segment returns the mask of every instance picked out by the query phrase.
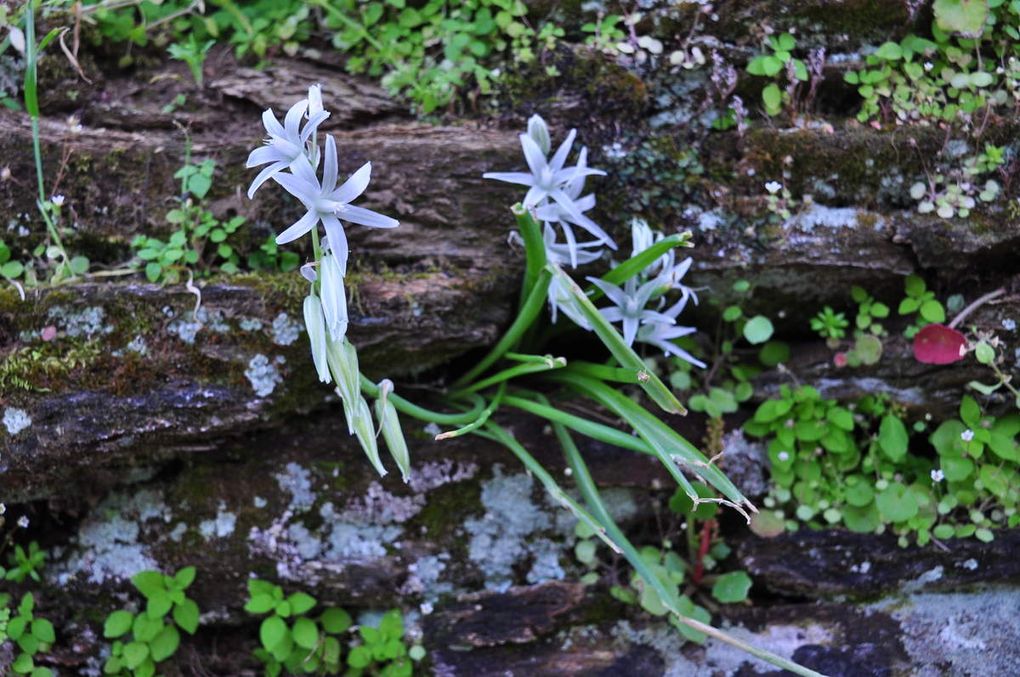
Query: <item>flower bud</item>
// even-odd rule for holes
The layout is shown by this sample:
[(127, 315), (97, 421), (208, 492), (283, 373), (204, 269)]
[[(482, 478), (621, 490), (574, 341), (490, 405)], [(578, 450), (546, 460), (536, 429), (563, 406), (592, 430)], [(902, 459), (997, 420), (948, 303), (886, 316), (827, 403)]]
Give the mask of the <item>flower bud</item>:
[(405, 483), (409, 482), (410, 470), (410, 464), (409, 451), (400, 424), (397, 412), (393, 404), (389, 400), (388, 396), (393, 390), (393, 383), (387, 379), (385, 379), (378, 384), (381, 396), (375, 401), (376, 416), (379, 420), (383, 437), (392, 457), (397, 464)]
[(311, 350), (314, 364), (321, 382), (328, 384), (331, 380), (327, 360), (327, 341), (322, 307), (318, 297), (310, 294), (304, 300), (304, 317), (307, 331), (311, 345)]
[(326, 325), (333, 341), (339, 341), (344, 338), (348, 325), (348, 315), (345, 290), (343, 284), (343, 275), (336, 257), (330, 254), (326, 254), (322, 258), (320, 266), (320, 291)]
[(529, 136), (535, 141), (544, 154), (548, 155), (551, 149), (551, 141), (546, 122), (537, 114), (531, 117), (528, 121), (527, 127)]
[(356, 348), (345, 339), (339, 342), (335, 342), (327, 339), (327, 361), (337, 385), (338, 393), (345, 403), (353, 403), (360, 395), (360, 375)]
[(308, 119), (323, 111), (321, 84), (316, 84), (309, 87), (308, 92), (308, 99), (309, 103), (307, 111)]
[(366, 400), (359, 396), (356, 402), (352, 403), (350, 415), (355, 433), (365, 453), (380, 476), (385, 476), (387, 472), (380, 459), (378, 449), (375, 430), (370, 408)]

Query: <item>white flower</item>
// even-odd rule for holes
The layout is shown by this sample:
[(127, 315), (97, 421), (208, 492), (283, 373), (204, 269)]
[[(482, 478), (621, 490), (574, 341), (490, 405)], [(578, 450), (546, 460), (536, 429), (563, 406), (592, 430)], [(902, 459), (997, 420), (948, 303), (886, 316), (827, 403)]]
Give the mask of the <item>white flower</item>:
[(780, 451), (777, 455), (778, 458), (781, 462), (785, 462), (789, 460), (790, 456), (788, 452), (786, 451)]
[(338, 161), (335, 140), (328, 134), (325, 146), (323, 176), (321, 184), (312, 166), (306, 159), (295, 163), (292, 168), (293, 173), (274, 174), (273, 179), (301, 201), (308, 210), (306, 214), (276, 237), (277, 244), (286, 244), (311, 231), (321, 220), (326, 230), (332, 252), (336, 256), (342, 271), (346, 271), (348, 248), (346, 236), (340, 219), (365, 226), (379, 228), (393, 228), (399, 225), (398, 221), (373, 211), (348, 204), (363, 193), (370, 181), (371, 163), (366, 163), (337, 189)]
[(59, 207), (63, 206), (65, 202), (65, 196), (61, 194), (51, 196), (51, 202), (54, 206)]
[(17, 521), (18, 526), (23, 529), (28, 528), (30, 523), (29, 519), (26, 515), (22, 515)]
[(385, 379), (378, 384), (379, 392), (379, 397), (376, 401), (376, 416), (379, 422), (382, 434), (393, 459), (397, 464), (405, 483), (409, 482), (410, 472), (410, 464), (409, 451), (400, 424), (398, 415), (394, 406), (388, 397), (393, 391), (393, 385), (390, 380)]
[(334, 255), (327, 253), (322, 256), (320, 267), (320, 290), (323, 315), (325, 319), (325, 324), (333, 341), (340, 341), (345, 336), (348, 324), (348, 314), (345, 290), (343, 284), (345, 271)]
[(940, 469), (933, 469), (930, 474), (931, 478), (933, 482), (938, 483), (944, 480), (944, 472)]
[[(585, 174), (580, 174), (567, 184), (563, 191), (573, 207), (569, 209), (558, 202), (547, 202), (536, 209), (536, 217), (546, 223), (560, 223), (569, 245), (573, 246), (576, 241), (571, 224), (579, 226), (614, 250), (618, 248), (610, 236), (602, 228), (582, 213), (594, 208), (596, 201), (593, 193), (580, 198), (584, 188)], [(575, 168), (580, 172), (587, 171), (587, 148), (582, 148)]]
[(765, 189), (771, 194), (775, 194), (782, 188), (782, 184), (776, 181), (771, 181), (764, 185)]
[(662, 283), (657, 278), (638, 286), (638, 279), (635, 275), (626, 281), (623, 288), (594, 277), (587, 277), (588, 281), (598, 287), (616, 306), (600, 309), (600, 313), (611, 323), (622, 322), (624, 340), (628, 345), (632, 345), (637, 336), (639, 327), (641, 323), (675, 324), (675, 318), (656, 311), (650, 310), (645, 307)]
[(960, 436), (963, 441), (968, 442), (972, 441), (974, 437), (974, 433), (972, 429), (968, 429), (963, 431)]
[(10, 26), (9, 31), (9, 40), (12, 47), (20, 54), (25, 55), (26, 43), (24, 34), (21, 29), (15, 26)]
[(602, 255), (601, 247), (605, 244), (602, 240), (595, 240), (579, 243), (568, 237), (568, 243), (557, 243), (555, 229), (547, 222), (543, 230), (543, 239), (548, 260), (560, 265), (569, 263), (572, 268), (598, 260)]
[(327, 352), (327, 340), (323, 312), (321, 302), (317, 296), (310, 294), (305, 298), (303, 310), (307, 333), (309, 337), (314, 364), (321, 382), (328, 384), (331, 380), (326, 356)]
[(308, 106), (307, 115), (309, 120), (314, 119), (319, 114), (324, 112), (322, 101), (322, 92), (320, 84), (316, 84), (309, 87), (308, 94)]
[(523, 201), (524, 207), (529, 209), (538, 206), (546, 199), (550, 199), (561, 205), (574, 219), (585, 220), (564, 189), (577, 178), (593, 175), (605, 176), (605, 171), (579, 167), (564, 168), (577, 131), (572, 129), (567, 137), (550, 160), (529, 133), (521, 133), (519, 137), (530, 172), (486, 172), (483, 177), (530, 187)]
[(661, 315), (673, 321), (667, 323), (655, 320), (643, 324), (638, 332), (636, 341), (658, 347), (667, 355), (673, 355), (703, 369), (707, 365), (677, 345), (674, 340), (697, 332), (695, 328), (675, 324), (676, 319), (685, 306), (690, 297), (685, 294), (677, 303), (665, 311)]
[(282, 127), (271, 108), (264, 111), (262, 117), (264, 125), (269, 136), (266, 140), (266, 145), (251, 151), (246, 163), (247, 168), (268, 164), (254, 179), (248, 191), (249, 200), (253, 197), (258, 188), (270, 178), (294, 165), (305, 161), (305, 143), (321, 123), (329, 116), (328, 112), (321, 110), (309, 118), (303, 129), (299, 125), (309, 105), (309, 99), (303, 99), (289, 109)]

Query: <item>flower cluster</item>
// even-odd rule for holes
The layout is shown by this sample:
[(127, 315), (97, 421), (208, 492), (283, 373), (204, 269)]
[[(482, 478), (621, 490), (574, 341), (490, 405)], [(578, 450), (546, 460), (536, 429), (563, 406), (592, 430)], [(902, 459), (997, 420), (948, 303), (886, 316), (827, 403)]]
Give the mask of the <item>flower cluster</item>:
[[(673, 355), (699, 367), (707, 366), (676, 344), (674, 340), (695, 333), (695, 327), (677, 325), (677, 318), (690, 300), (698, 301), (696, 292), (681, 282), (692, 264), (690, 256), (677, 263), (672, 249), (644, 269), (641, 273), (627, 280), (622, 287), (591, 277), (587, 279), (604, 293), (614, 305), (599, 311), (610, 322), (622, 324), (623, 338), (631, 346), (635, 341), (648, 344), (660, 349), (667, 355)], [(640, 254), (663, 238), (663, 234), (654, 232), (644, 220), (634, 219), (631, 224), (633, 255)], [(673, 291), (680, 291), (680, 298), (668, 308), (666, 296)]]
[[(355, 348), (346, 338), (348, 319), (346, 292), (344, 287), (349, 249), (343, 222), (378, 228), (393, 228), (399, 225), (396, 219), (350, 204), (367, 190), (371, 174), (371, 163), (366, 163), (340, 185), (337, 147), (333, 135), (326, 135), (324, 146), (320, 148), (317, 139), (318, 126), (330, 116), (323, 108), (320, 85), (309, 88), (308, 97), (290, 107), (282, 125), (270, 108), (261, 117), (268, 136), (264, 145), (252, 151), (247, 161), (248, 168), (266, 165), (254, 179), (248, 191), (249, 198), (270, 179), (301, 201), (307, 212), (275, 238), (278, 245), (288, 243), (310, 233), (316, 260), (301, 267), (301, 273), (310, 283), (309, 293), (304, 302), (303, 311), (315, 369), (322, 383), (336, 382), (336, 392), (342, 400), (349, 433), (356, 436), (373, 465), (382, 476), (387, 473), (380, 459), (371, 407), (362, 395), (363, 386)], [(385, 441), (405, 480), (409, 477), (408, 452), (394, 407), (388, 400), (393, 384), (385, 379), (377, 387), (376, 415)], [(326, 230), (320, 241), (319, 223)]]
[[(487, 172), (482, 177), (527, 186), (528, 190), (523, 201), (523, 206), (534, 211), (536, 218), (552, 230), (557, 225), (562, 229), (566, 243), (565, 248), (561, 250), (563, 261), (575, 267), (594, 252), (580, 256), (579, 251), (607, 246), (615, 250), (617, 246), (610, 236), (597, 224), (583, 213), (595, 207), (595, 194), (583, 195), (586, 176), (605, 176), (605, 171), (587, 167), (587, 148), (583, 147), (578, 155), (577, 164), (572, 167), (564, 167), (576, 136), (576, 130), (571, 130), (550, 160), (551, 141), (547, 125), (539, 115), (533, 115), (528, 122), (528, 131), (519, 135), (526, 162), (531, 172)], [(579, 227), (594, 237), (593, 241), (578, 244), (573, 228)], [(555, 244), (555, 229), (551, 241)]]

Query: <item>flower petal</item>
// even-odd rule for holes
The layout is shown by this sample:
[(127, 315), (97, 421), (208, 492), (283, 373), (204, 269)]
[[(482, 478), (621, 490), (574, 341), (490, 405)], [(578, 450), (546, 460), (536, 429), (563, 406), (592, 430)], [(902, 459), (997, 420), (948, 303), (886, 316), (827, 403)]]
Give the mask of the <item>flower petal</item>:
[(268, 180), (287, 168), (287, 162), (277, 162), (263, 169), (254, 179), (248, 190), (248, 198), (252, 199), (255, 193), (259, 187)]
[(338, 173), (338, 161), (336, 144), (333, 135), (326, 135), (324, 166), (322, 181), (322, 188), (327, 191), (332, 191), (336, 185)]
[(262, 117), (263, 123), (268, 133), (272, 136), (281, 137), (281, 138), (286, 136), (285, 131), (275, 116), (271, 108), (264, 110)]
[(330, 199), (346, 204), (351, 202), (362, 194), (367, 188), (369, 184), (371, 176), (371, 162), (367, 162), (353, 174), (337, 189), (331, 192), (329, 196)]
[(315, 211), (309, 210), (304, 216), (281, 233), (276, 238), (276, 244), (281, 245), (293, 241), (307, 233), (318, 223), (318, 216)]
[(378, 228), (394, 228), (399, 226), (399, 222), (392, 218), (371, 210), (351, 205), (346, 205), (337, 215), (343, 219), (350, 222), (369, 227)]
[(535, 181), (533, 174), (521, 172), (488, 172), (483, 174), (483, 178), (496, 180), (520, 185), (533, 186)]
[(299, 129), (301, 120), (307, 110), (309, 103), (307, 99), (302, 99), (293, 105), (286, 114), (284, 126), (286, 134), (289, 139), (296, 139), (300, 138)]
[(549, 195), (548, 191), (537, 186), (532, 186), (527, 192), (523, 201), (523, 206), (529, 209), (537, 205)]
[(623, 339), (628, 346), (632, 346), (637, 334), (639, 323), (638, 319), (633, 317), (625, 317), (623, 320)]
[(339, 219), (331, 215), (321, 217), (329, 240), (330, 250), (335, 257), (342, 273), (345, 277), (347, 270), (347, 265), (349, 253), (349, 247), (347, 238), (343, 227)]
[(313, 208), (314, 202), (318, 195), (318, 186), (309, 184), (308, 182), (292, 174), (283, 172), (272, 175), (273, 180), (280, 184), (283, 188), (296, 197), (311, 211)]
[(542, 170), (548, 167), (547, 161), (538, 144), (527, 134), (519, 135), (526, 161), (531, 171), (536, 177), (541, 176)]
[(284, 157), (277, 149), (272, 146), (262, 146), (251, 151), (246, 162), (245, 167), (250, 168), (271, 162), (289, 159)]
[(627, 301), (627, 296), (621, 288), (613, 284), (597, 278), (588, 276), (586, 279), (602, 291), (612, 302), (618, 306), (625, 306)]
[(554, 173), (563, 168), (565, 162), (576, 136), (576, 129), (571, 129), (566, 139), (557, 150), (555, 154), (549, 163), (549, 166)]
[(317, 131), (319, 125), (330, 116), (330, 112), (322, 110), (312, 115), (301, 131), (300, 138), (301, 142), (305, 143), (312, 134)]

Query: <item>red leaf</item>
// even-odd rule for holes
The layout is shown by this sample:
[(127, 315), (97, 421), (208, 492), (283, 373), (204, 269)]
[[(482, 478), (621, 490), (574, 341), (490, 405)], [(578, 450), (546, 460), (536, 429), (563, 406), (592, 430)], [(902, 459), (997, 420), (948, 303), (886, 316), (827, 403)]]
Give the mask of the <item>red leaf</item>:
[(963, 334), (956, 330), (940, 324), (930, 324), (921, 329), (914, 337), (913, 348), (915, 359), (921, 363), (941, 365), (954, 363), (963, 359), (966, 344), (966, 340)]

